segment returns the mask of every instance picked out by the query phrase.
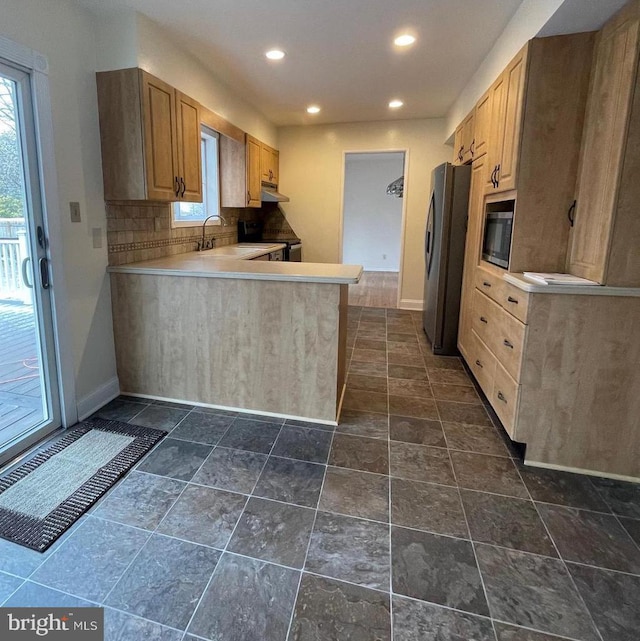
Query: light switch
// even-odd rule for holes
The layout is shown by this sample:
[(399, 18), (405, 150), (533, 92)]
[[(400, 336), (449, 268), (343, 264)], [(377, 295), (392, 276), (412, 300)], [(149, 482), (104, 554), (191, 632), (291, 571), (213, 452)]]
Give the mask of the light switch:
[(80, 202), (69, 202), (70, 210), (70, 216), (71, 222), (76, 223), (82, 222), (81, 221)]
[(92, 229), (93, 248), (102, 248), (103, 244), (102, 233), (102, 228), (98, 227)]

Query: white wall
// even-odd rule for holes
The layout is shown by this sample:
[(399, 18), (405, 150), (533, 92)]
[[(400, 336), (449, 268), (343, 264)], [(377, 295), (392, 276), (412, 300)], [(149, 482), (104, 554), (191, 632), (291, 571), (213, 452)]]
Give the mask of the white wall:
[(362, 264), (366, 271), (399, 271), (400, 265), (402, 214), (402, 199), (386, 194), (386, 187), (404, 173), (404, 154), (391, 152), (385, 153), (347, 154), (345, 162), (343, 218), (343, 245), (342, 262), (349, 264)]
[[(261, 113), (244, 101), (236, 96), (194, 57), (173, 43), (166, 31), (143, 15), (137, 14), (137, 39), (138, 55), (137, 66), (158, 77), (196, 100), (241, 129), (269, 145), (277, 148), (276, 128)], [(176, 10), (180, 10), (178, 4)]]
[[(107, 261), (105, 221), (95, 79), (96, 55), (95, 33), (92, 14), (65, 0), (2, 0), (0, 33), (16, 42), (32, 48), (48, 57), (56, 165), (58, 178), (59, 210), (48, 213), (60, 220), (64, 239), (62, 247), (52, 247), (52, 251), (63, 252), (69, 307), (67, 314), (73, 339), (73, 355), (78, 402), (113, 380), (116, 374), (112, 326), (109, 280), (105, 271)], [(83, 222), (72, 224), (69, 219), (69, 201), (79, 201)], [(103, 229), (103, 248), (94, 250), (90, 231), (95, 226)]]
[(457, 126), (474, 107), (477, 101), (491, 85), (502, 71), (528, 40), (536, 36), (565, 0), (523, 0), (521, 5), (476, 71), (448, 112), (446, 118), (446, 136), (447, 140), (454, 133)]
[(340, 231), (340, 213), (343, 184), (343, 164), (344, 152), (397, 150), (408, 150), (408, 171), (405, 175), (406, 228), (403, 233), (404, 243), (404, 259), (400, 279), (401, 296), (404, 306), (420, 307), (422, 303), (424, 267), (423, 244), (431, 169), (451, 157), (451, 148), (443, 143), (445, 136), (445, 119), (424, 119), (400, 121), (288, 127), (279, 128), (278, 135), (280, 154), (281, 191), (291, 197), (291, 202), (280, 204), (289, 222), (303, 241), (305, 260), (312, 262), (339, 262), (341, 250)]
[[(95, 77), (95, 70), (139, 65), (198, 100), (236, 125), (272, 145), (276, 143), (276, 130), (262, 115), (232, 94), (152, 23), (132, 12), (97, 14), (69, 0), (2, 0), (0, 34), (48, 56), (59, 200), (59, 209), (48, 214), (60, 220), (64, 246), (51, 249), (63, 254), (65, 278), (69, 300), (68, 316), (72, 338), (77, 400), (79, 405), (86, 407), (114, 388), (116, 373), (109, 281), (107, 274), (106, 225), (103, 189)], [(79, 201), (83, 222), (74, 224), (69, 221), (69, 201)], [(103, 248), (93, 249), (91, 229), (101, 227), (103, 234)]]

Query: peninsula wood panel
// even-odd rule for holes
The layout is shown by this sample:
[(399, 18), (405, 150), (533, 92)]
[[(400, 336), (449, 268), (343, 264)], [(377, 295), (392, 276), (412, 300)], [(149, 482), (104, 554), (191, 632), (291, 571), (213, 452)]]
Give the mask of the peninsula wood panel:
[(339, 284), (300, 283), (124, 274), (111, 274), (112, 298), (118, 375), (123, 392), (170, 398), (327, 421), (335, 421), (338, 399), (336, 382), (344, 370), (345, 349), (340, 347), (339, 321), (345, 295)]
[(640, 298), (578, 295), (533, 294), (530, 303), (527, 342), (521, 377), (521, 394), (514, 439), (527, 443), (526, 461), (601, 473), (640, 478), (640, 335), (637, 328), (640, 315)]

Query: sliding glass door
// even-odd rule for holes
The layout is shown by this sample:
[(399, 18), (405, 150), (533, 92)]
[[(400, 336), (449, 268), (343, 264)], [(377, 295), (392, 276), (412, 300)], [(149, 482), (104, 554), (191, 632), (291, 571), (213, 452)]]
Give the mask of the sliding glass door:
[(0, 464), (4, 462), (10, 453), (16, 453), (21, 445), (60, 426), (60, 410), (54, 342), (46, 228), (43, 213), (36, 130), (33, 111), (30, 77), (28, 73), (0, 61)]

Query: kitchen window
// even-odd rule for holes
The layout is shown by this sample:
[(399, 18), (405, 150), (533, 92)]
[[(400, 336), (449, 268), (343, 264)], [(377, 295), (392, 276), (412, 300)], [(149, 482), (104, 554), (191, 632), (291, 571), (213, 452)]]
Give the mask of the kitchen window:
[[(200, 225), (208, 216), (220, 215), (219, 174), (219, 134), (210, 128), (202, 126), (201, 131), (202, 184), (203, 198), (203, 203), (177, 202), (173, 206), (173, 227), (186, 227)], [(214, 219), (208, 224), (221, 224), (220, 219)]]

